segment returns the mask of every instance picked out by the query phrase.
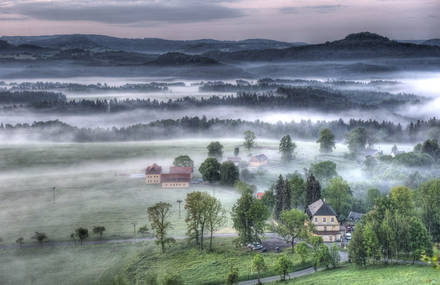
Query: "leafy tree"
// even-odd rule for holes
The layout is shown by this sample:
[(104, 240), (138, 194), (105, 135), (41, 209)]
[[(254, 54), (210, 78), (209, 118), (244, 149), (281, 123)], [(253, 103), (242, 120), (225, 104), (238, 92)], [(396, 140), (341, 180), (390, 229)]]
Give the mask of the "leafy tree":
[(330, 247), (329, 251), (330, 263), (334, 269), (335, 268), (338, 267), (340, 263), (340, 259), (339, 248), (334, 244)]
[(230, 270), (226, 278), (226, 284), (229, 285), (237, 284), (239, 280), (238, 269), (236, 267), (232, 266), (231, 265)]
[(106, 229), (104, 226), (95, 226), (93, 229), (93, 233), (100, 236), (101, 239), (103, 235), (103, 234)]
[(256, 271), (258, 276), (258, 280), (257, 284), (262, 284), (260, 280), (261, 276), (261, 273), (265, 271), (267, 267), (266, 266), (264, 258), (261, 254), (256, 254), (253, 259), (252, 264), (252, 268)]
[(180, 155), (174, 159), (173, 165), (175, 166), (182, 167), (194, 167), (194, 163), (192, 159), (187, 155)]
[(228, 161), (221, 163), (220, 172), (220, 181), (222, 184), (231, 186), (235, 184), (239, 179), (239, 171), (238, 169), (233, 162), (229, 161)]
[(412, 189), (414, 189), (419, 188), (424, 181), (424, 177), (417, 171), (416, 171), (407, 176), (407, 177), (405, 180), (405, 181), (404, 185)]
[(272, 189), (268, 189), (270, 190), (265, 191), (263, 196), (261, 199), (261, 200), (263, 204), (268, 210), (268, 212), (272, 213), (273, 210), (275, 205), (275, 197), (274, 193)]
[(414, 211), (415, 210), (413, 194), (411, 190), (408, 188), (403, 186), (400, 186), (392, 188), (389, 194), (391, 200), (394, 204), (397, 210), (399, 210), (401, 214), (407, 215), (411, 215)]
[(254, 197), (253, 196), (251, 191), (245, 191), (242, 195), (237, 201), (234, 205), (232, 209), (232, 217), (233, 225), (234, 229), (238, 232), (238, 241), (242, 244), (246, 244), (250, 242), (259, 241), (261, 240), (260, 237), (264, 232), (264, 228), (265, 222), (268, 217), (268, 213), (267, 209), (262, 202)]
[(148, 272), (145, 277), (145, 281), (146, 285), (159, 285), (158, 281), (158, 277), (157, 273), (153, 272)]
[(89, 233), (87, 228), (84, 228), (80, 227), (76, 229), (75, 230), (74, 234), (76, 238), (80, 241), (80, 245), (82, 245), (83, 241), (89, 237)]
[(37, 240), (40, 244), (41, 246), (46, 240), (47, 242), (48, 238), (46, 234), (42, 232), (35, 232), (34, 236), (32, 236), (32, 240), (33, 239)]
[(367, 210), (371, 210), (373, 207), (375, 203), (376, 199), (378, 199), (381, 195), (380, 189), (372, 188), (367, 190), (366, 199), (366, 204)]
[(431, 237), (428, 232), (425, 226), (418, 217), (412, 216), (414, 217), (409, 217), (408, 224), (408, 252), (412, 255), (413, 263), (417, 260), (421, 258), (423, 253), (432, 254), (432, 244)]
[(275, 228), (275, 230), (286, 242), (290, 243), (292, 254), (295, 246), (295, 240), (300, 238), (304, 239), (308, 237), (311, 231), (310, 227), (310, 223), (307, 223), (308, 219), (307, 215), (303, 212), (296, 209), (291, 209), (293, 210), (283, 211), (281, 214), (280, 219), (278, 224)]
[(295, 172), (290, 178), (289, 181), (291, 192), (291, 201), (293, 208), (297, 208), (301, 205), (305, 205), (306, 184), (304, 180), (299, 173)]
[(321, 198), (321, 187), (319, 181), (315, 179), (314, 175), (310, 174), (307, 179), (306, 188), (306, 207)]
[(348, 246), (349, 252), (349, 257), (352, 262), (360, 266), (366, 266), (367, 262), (367, 253), (365, 249), (363, 233), (364, 229), (363, 223), (359, 223), (356, 227), (354, 232), (352, 234), (352, 238)]
[(211, 183), (220, 180), (220, 169), (221, 165), (220, 164), (217, 160), (216, 158), (211, 157), (209, 158), (208, 158), (201, 164), (199, 168), (199, 172), (202, 174), (203, 180), (208, 181)]
[(335, 147), (335, 136), (331, 130), (327, 128), (326, 128), (322, 130), (321, 129), (319, 137), (317, 141), (320, 145), (320, 151), (326, 153), (332, 152)]
[(307, 244), (305, 243), (307, 242), (299, 242), (294, 248), (294, 252), (299, 255), (301, 263), (302, 264), (304, 263), (307, 256), (309, 252), (309, 249)]
[(162, 281), (161, 284), (164, 285), (184, 285), (184, 282), (181, 276), (177, 274), (173, 274), (169, 273), (164, 276)]
[(425, 153), (413, 152), (405, 152), (407, 153), (402, 153), (397, 155), (394, 159), (397, 163), (410, 167), (423, 167), (430, 166), (434, 163), (433, 158), (429, 155)]
[(239, 191), (237, 192), (243, 193), (247, 191), (251, 191), (249, 192), (254, 193), (256, 191), (256, 187), (255, 185), (251, 185), (239, 180), (239, 181), (236, 182), (234, 186)]
[(433, 139), (428, 139), (422, 144), (421, 151), (423, 153), (425, 153), (429, 155), (436, 160), (438, 160), (440, 157), (440, 147), (437, 140)]
[(320, 244), (316, 251), (314, 251), (313, 258), (313, 266), (315, 270), (320, 266), (324, 266), (328, 269), (330, 264), (331, 264), (331, 258), (328, 247), (324, 244)]
[(293, 153), (296, 147), (296, 145), (292, 140), (290, 136), (291, 135), (286, 135), (280, 140), (279, 149), (280, 154), (281, 152), (281, 157), (283, 161), (289, 161), (293, 159)]
[(143, 225), (145, 226), (141, 226), (138, 230), (138, 234), (139, 233), (143, 235), (147, 234), (149, 231), (148, 227), (147, 225)]
[(234, 156), (237, 157), (238, 156), (240, 151), (239, 147), (235, 147), (234, 150)]
[(213, 235), (215, 231), (219, 230), (226, 222), (227, 220), (226, 216), (226, 212), (221, 203), (220, 200), (217, 199), (213, 197), (209, 196), (209, 199), (207, 203), (206, 215), (206, 219), (207, 229), (208, 229), (210, 233), (210, 237), (209, 250), (212, 250)]
[(252, 148), (254, 148), (256, 144), (255, 143), (256, 136), (255, 133), (249, 130), (248, 130), (244, 132), (244, 143), (245, 149), (246, 147), (249, 152)]
[(365, 259), (368, 260), (372, 263), (374, 263), (380, 260), (381, 256), (381, 245), (378, 238), (376, 233), (370, 223), (367, 223), (363, 229), (362, 236), (365, 255)]
[(421, 208), (422, 214), (422, 220), (425, 225), (432, 236), (434, 242), (439, 242), (440, 240), (440, 183), (440, 179), (436, 179), (427, 182), (423, 184), (418, 191), (419, 193), (419, 203)]
[(326, 184), (330, 179), (337, 176), (336, 168), (336, 164), (334, 162), (330, 161), (323, 161), (312, 165), (310, 170), (313, 174), (322, 184)]
[(336, 212), (339, 218), (339, 220), (343, 220), (347, 217), (351, 207), (352, 199), (352, 195), (351, 190), (347, 182), (339, 177), (331, 179), (328, 185), (324, 192), (324, 194), (326, 201)]
[(24, 242), (24, 238), (22, 237), (18, 237), (20, 238), (17, 238), (16, 242), (19, 246), (21, 248)]
[(189, 238), (189, 240), (194, 240), (196, 245), (200, 245), (202, 237), (200, 228), (205, 226), (200, 224), (205, 222), (204, 212), (205, 210), (205, 202), (203, 199), (204, 193), (198, 191), (196, 192), (192, 192), (187, 194), (185, 201), (185, 205), (184, 207), (186, 211), (186, 216), (185, 221), (187, 225), (187, 235)]
[(208, 151), (208, 156), (213, 157), (221, 158), (223, 155), (223, 146), (220, 142), (216, 141), (215, 142), (211, 142), (207, 147)]
[(346, 135), (346, 143), (351, 154), (358, 154), (363, 151), (365, 150), (365, 148), (368, 138), (367, 132), (365, 128), (360, 127), (354, 129), (350, 131), (350, 133)]
[(285, 255), (281, 255), (277, 260), (276, 265), (277, 270), (280, 275), (282, 281), (284, 281), (286, 280), (286, 276), (288, 275), (290, 270), (292, 270), (293, 264), (291, 260), (286, 256)]
[(165, 252), (165, 245), (173, 243), (176, 241), (173, 238), (167, 237), (168, 231), (173, 228), (169, 220), (170, 214), (171, 204), (163, 202), (159, 202), (152, 206), (147, 209), (148, 217), (151, 224), (151, 228), (154, 232), (156, 239), (156, 243), (160, 245), (162, 254)]

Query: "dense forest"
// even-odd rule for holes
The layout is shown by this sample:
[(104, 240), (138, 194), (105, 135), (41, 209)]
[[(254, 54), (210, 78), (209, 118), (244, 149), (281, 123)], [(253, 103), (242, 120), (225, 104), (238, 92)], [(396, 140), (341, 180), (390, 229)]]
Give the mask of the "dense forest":
[(240, 120), (207, 119), (206, 117), (185, 117), (176, 120), (170, 119), (157, 121), (146, 124), (138, 124), (126, 127), (106, 129), (102, 128), (78, 128), (59, 121), (34, 122), (33, 124), (0, 124), (0, 135), (13, 137), (22, 135), (36, 139), (42, 139), (52, 141), (71, 141), (82, 142), (105, 141), (128, 141), (200, 136), (218, 137), (235, 136), (247, 130), (252, 130), (257, 136), (278, 139), (286, 134), (291, 134), (294, 139), (307, 139), (316, 140), (321, 130), (328, 127), (335, 135), (336, 139), (342, 140), (350, 130), (361, 127), (366, 129), (370, 137), (379, 142), (420, 142), (426, 139), (440, 139), (440, 120), (435, 118), (413, 122), (404, 127), (400, 124), (396, 124), (392, 122), (371, 120), (350, 120), (345, 123), (342, 119), (335, 121), (319, 121), (315, 123), (308, 121), (272, 124), (259, 121), (252, 122)]

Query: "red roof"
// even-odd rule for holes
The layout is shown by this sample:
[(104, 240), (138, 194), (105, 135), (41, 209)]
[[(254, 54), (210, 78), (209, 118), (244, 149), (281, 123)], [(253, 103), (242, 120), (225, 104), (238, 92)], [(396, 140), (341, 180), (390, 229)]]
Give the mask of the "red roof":
[(153, 165), (147, 167), (145, 172), (147, 175), (150, 174), (161, 174), (162, 170), (162, 168), (158, 165), (155, 163), (153, 163)]
[(191, 176), (190, 174), (182, 173), (173, 174), (169, 173), (171, 174), (162, 174), (161, 177), (162, 183), (165, 182), (190, 182), (191, 178)]
[(264, 195), (264, 193), (263, 192), (259, 192), (258, 194), (257, 192), (257, 199), (261, 199)]
[(174, 167), (170, 167), (170, 174), (191, 174), (192, 172), (192, 167), (184, 167), (172, 166)]

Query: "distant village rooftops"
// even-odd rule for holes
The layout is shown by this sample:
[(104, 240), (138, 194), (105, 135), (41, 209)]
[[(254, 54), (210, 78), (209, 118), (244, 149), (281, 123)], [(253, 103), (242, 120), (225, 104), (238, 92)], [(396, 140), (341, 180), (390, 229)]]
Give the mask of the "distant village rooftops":
[(147, 167), (146, 170), (146, 175), (157, 174), (161, 174), (162, 172), (162, 167), (158, 165), (155, 163), (151, 164), (153, 165)]
[(336, 216), (336, 212), (328, 205), (321, 199), (318, 200), (311, 204), (307, 207), (306, 211), (309, 217), (318, 216)]
[(176, 173), (174, 174), (171, 173), (167, 174), (162, 174), (162, 183), (177, 182), (190, 182), (191, 178), (191, 175), (186, 173)]
[(185, 167), (173, 166), (171, 167), (170, 168), (170, 174), (191, 174), (193, 170), (192, 167)]

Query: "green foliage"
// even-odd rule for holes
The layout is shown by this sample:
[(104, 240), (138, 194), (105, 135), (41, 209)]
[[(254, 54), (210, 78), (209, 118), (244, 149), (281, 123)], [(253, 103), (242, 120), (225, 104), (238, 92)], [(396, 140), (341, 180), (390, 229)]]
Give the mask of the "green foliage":
[(212, 157), (209, 157), (201, 164), (199, 168), (199, 172), (202, 174), (203, 180), (208, 181), (211, 183), (220, 180), (220, 168), (221, 166), (217, 159)]
[(185, 284), (181, 276), (180, 275), (168, 273), (163, 278), (161, 282), (161, 285), (183, 285)]
[(35, 234), (30, 238), (37, 240), (40, 244), (44, 244), (42, 243), (48, 240), (48, 239), (47, 235), (45, 233), (41, 232), (35, 232)]
[(365, 150), (365, 148), (368, 138), (367, 132), (365, 128), (360, 127), (358, 128), (352, 129), (349, 134), (346, 135), (346, 143), (351, 154), (358, 154), (363, 151)]
[(414, 200), (412, 191), (408, 188), (403, 186), (399, 186), (391, 189), (389, 196), (396, 208), (400, 213), (406, 215), (412, 215), (415, 209), (414, 206)]
[(378, 199), (381, 195), (381, 193), (379, 189), (372, 188), (367, 190), (366, 199), (366, 204), (367, 210), (371, 210), (373, 207), (375, 203), (376, 199)]
[(300, 206), (305, 206), (305, 205), (306, 183), (299, 173), (295, 172), (289, 179), (289, 181), (291, 192), (291, 203), (294, 208), (298, 208)]
[(292, 140), (290, 136), (291, 135), (286, 135), (280, 140), (279, 149), (280, 154), (281, 152), (281, 157), (283, 161), (289, 161), (293, 159), (293, 154), (296, 147), (296, 145)]
[(249, 151), (253, 148), (255, 147), (255, 141), (256, 137), (255, 133), (249, 130), (248, 130), (244, 132), (244, 145), (248, 150)]
[(274, 211), (274, 215), (275, 219), (279, 219), (282, 212), (283, 211), (292, 209), (291, 208), (291, 192), (290, 185), (287, 179), (288, 178), (284, 179), (282, 175), (280, 175), (274, 187), (275, 197)]
[(147, 225), (146, 225), (139, 227), (138, 232), (138, 233), (143, 234), (149, 233), (148, 232), (149, 230)]
[(231, 186), (235, 184), (239, 179), (239, 171), (238, 169), (233, 162), (229, 161), (228, 161), (221, 163), (220, 172), (220, 181), (222, 184)]
[(421, 151), (423, 153), (425, 153), (431, 156), (434, 160), (438, 160), (440, 157), (440, 147), (437, 140), (433, 139), (428, 139), (422, 144)]
[(301, 242), (299, 242), (294, 248), (294, 252), (299, 255), (302, 264), (305, 260), (308, 253), (309, 253), (309, 249), (307, 243), (303, 241)]
[(153, 272), (148, 272), (146, 275), (145, 280), (145, 284), (148, 285), (159, 285), (158, 278), (158, 277), (157, 273)]
[(317, 141), (320, 145), (320, 151), (324, 153), (328, 153), (332, 152), (335, 147), (335, 136), (331, 130), (327, 128), (320, 130), (320, 132), (319, 137)]
[(395, 156), (394, 161), (395, 161), (400, 164), (410, 167), (424, 167), (431, 166), (434, 162), (432, 157), (429, 155), (425, 153), (413, 152), (409, 152), (405, 153), (402, 153)]
[(323, 266), (325, 266), (327, 269), (331, 263), (331, 258), (328, 247), (324, 244), (322, 243), (318, 246), (313, 248), (313, 267), (316, 271), (318, 267)]
[(341, 258), (339, 253), (339, 249), (337, 245), (335, 244), (334, 244), (330, 247), (329, 252), (329, 260), (332, 267), (335, 268), (339, 266), (340, 264), (340, 260)]
[(330, 161), (324, 161), (314, 164), (312, 164), (310, 170), (313, 175), (319, 180), (321, 184), (325, 184), (332, 178), (337, 176), (338, 175), (336, 171), (336, 165), (334, 162)]
[(254, 193), (256, 191), (256, 187), (255, 185), (251, 185), (244, 182), (240, 180), (236, 182), (234, 186), (238, 191), (239, 192), (242, 194), (246, 192)]
[(74, 233), (76, 238), (79, 239), (81, 244), (82, 244), (83, 241), (89, 237), (89, 234), (88, 229), (80, 227), (76, 229), (75, 228), (75, 233)]
[(226, 278), (226, 284), (229, 285), (237, 284), (239, 280), (239, 277), (237, 268), (233, 267), (231, 267), (229, 272)]
[(216, 141), (215, 142), (211, 142), (207, 147), (208, 151), (208, 156), (210, 157), (214, 157), (221, 158), (223, 155), (223, 146), (220, 142)]
[(311, 233), (310, 223), (308, 223), (308, 216), (302, 211), (295, 209), (290, 210), (282, 212), (278, 223), (275, 227), (275, 232), (283, 238), (286, 242), (290, 243), (292, 253), (294, 252), (295, 240), (300, 238), (305, 239), (309, 237)]
[(267, 269), (264, 258), (261, 254), (256, 254), (253, 259), (252, 262), (252, 268), (257, 272), (258, 276), (258, 283), (261, 283), (260, 278), (262, 273)]
[(194, 163), (192, 159), (187, 155), (180, 155), (174, 159), (173, 165), (175, 166), (184, 167), (194, 167)]
[(242, 195), (237, 201), (234, 205), (232, 209), (232, 217), (233, 225), (234, 229), (238, 232), (238, 240), (242, 245), (246, 244), (250, 242), (259, 241), (261, 236), (264, 232), (264, 228), (265, 222), (269, 215), (268, 211), (261, 201), (255, 198), (250, 191), (245, 191)]
[(344, 220), (348, 215), (351, 208), (353, 198), (352, 195), (351, 190), (347, 182), (339, 177), (331, 179), (328, 185), (324, 192), (324, 196), (326, 199), (326, 201), (336, 212), (340, 221)]
[(291, 260), (285, 255), (281, 255), (278, 259), (276, 264), (278, 273), (279, 273), (282, 281), (286, 280), (286, 277), (291, 269), (292, 269), (293, 264)]
[(100, 236), (101, 239), (104, 232), (107, 229), (103, 226), (97, 226), (93, 227), (93, 233)]
[(275, 197), (274, 193), (272, 189), (268, 189), (270, 190), (265, 191), (263, 196), (261, 199), (262, 202), (265, 207), (267, 208), (269, 213), (272, 213), (275, 203)]
[(156, 243), (160, 245), (162, 254), (165, 252), (165, 246), (174, 243), (175, 241), (174, 239), (167, 236), (169, 230), (173, 228), (171, 224), (168, 220), (170, 215), (171, 204), (162, 202), (159, 202), (152, 206), (147, 209), (148, 217), (151, 224), (151, 228), (155, 235)]
[(306, 203), (305, 207), (320, 199), (321, 197), (321, 187), (319, 181), (315, 179), (314, 175), (310, 174), (307, 179), (306, 188)]
[(439, 242), (440, 240), (440, 183), (440, 179), (434, 179), (436, 180), (429, 181), (423, 184), (422, 185), (417, 192), (418, 192), (419, 200), (418, 200), (422, 212), (421, 214), (423, 223), (425, 224), (432, 237), (435, 242)]

